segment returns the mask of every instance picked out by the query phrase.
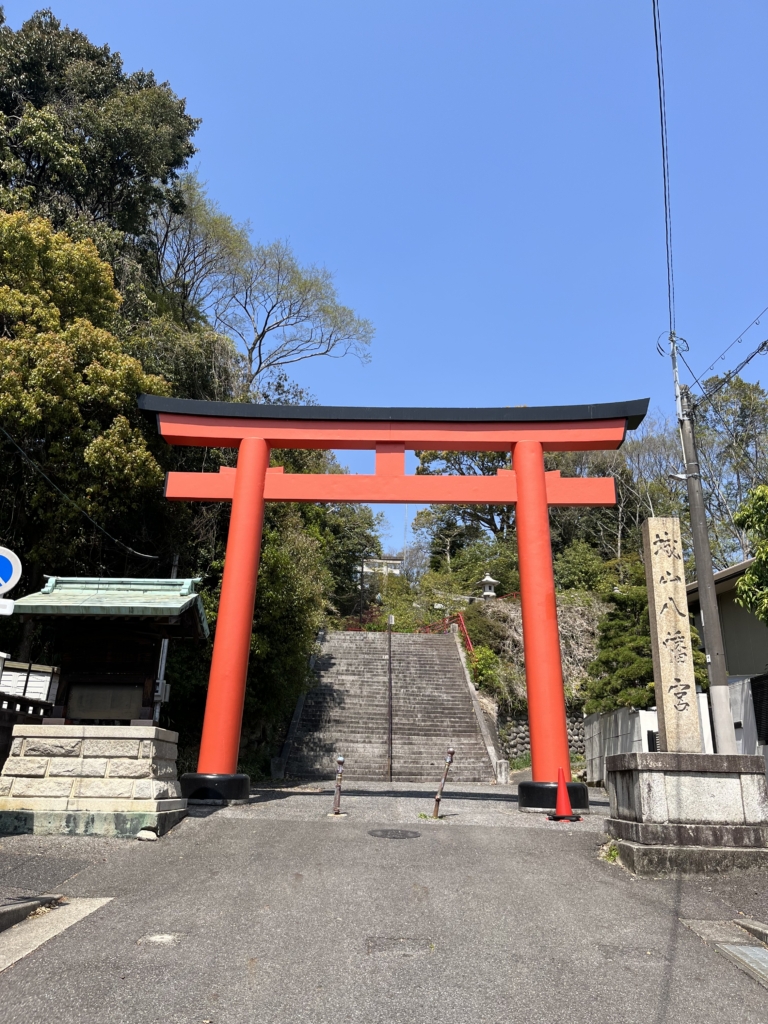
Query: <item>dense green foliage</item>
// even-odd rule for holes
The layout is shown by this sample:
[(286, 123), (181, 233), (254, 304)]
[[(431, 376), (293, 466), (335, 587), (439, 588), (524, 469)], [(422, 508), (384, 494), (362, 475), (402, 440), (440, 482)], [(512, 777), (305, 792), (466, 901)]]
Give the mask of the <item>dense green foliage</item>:
[[(118, 534), (143, 511), (148, 493), (156, 493), (163, 480), (162, 470), (148, 444), (135, 399), (139, 392), (169, 393), (165, 380), (147, 373), (139, 361), (126, 354), (118, 339), (108, 329), (120, 304), (109, 266), (101, 261), (91, 240), (75, 242), (64, 233), (54, 233), (48, 221), (22, 213), (0, 215), (0, 316), (4, 337), (0, 355), (0, 419), (5, 452), (0, 523), (3, 537), (22, 550), (34, 584), (39, 584), (45, 563), (87, 564), (92, 557), (92, 531), (82, 514), (58, 495), (42, 475), (31, 470), (31, 461), (93, 517)], [(25, 454), (8, 444), (8, 434)], [(132, 531), (135, 542), (146, 540)]]
[[(167, 469), (211, 470), (235, 463), (235, 451), (170, 448), (158, 438), (154, 422), (139, 415), (135, 399), (142, 391), (188, 398), (297, 404), (313, 400), (292, 383), (283, 369), (299, 359), (353, 352), (365, 359), (373, 328), (338, 301), (331, 275), (323, 267), (302, 266), (284, 241), (262, 245), (211, 202), (187, 166), (197, 124), (167, 83), (158, 83), (151, 72), (125, 73), (120, 55), (61, 24), (44, 10), (13, 32), (0, 16), (0, 335), (0, 541), (20, 552), (26, 570), (16, 596), (38, 589), (44, 575), (168, 576), (176, 555), (180, 577), (201, 577), (201, 592), (214, 631), (230, 504), (167, 503), (161, 494)], [(308, 660), (323, 616), (350, 612), (357, 601), (356, 567), (362, 554), (381, 553), (376, 520), (367, 507), (273, 504), (266, 514), (241, 753), (249, 764), (264, 763), (308, 675)], [(191, 750), (198, 741), (212, 644), (172, 643), (167, 670), (172, 696), (162, 720), (182, 731), (182, 743)], [(0, 621), (0, 646), (18, 658), (56, 662), (50, 632), (12, 618)], [(294, 472), (341, 472), (329, 452), (272, 452), (272, 463)]]
[(578, 590), (601, 591), (614, 582), (614, 575), (610, 570), (610, 565), (602, 559), (596, 549), (583, 540), (577, 538), (554, 558), (554, 571), (557, 585), (564, 590)]
[(655, 704), (652, 655), (647, 590), (643, 587), (632, 587), (607, 595), (611, 607), (600, 625), (597, 657), (590, 668), (590, 679), (585, 707), (586, 713), (605, 712), (624, 705), (644, 709)]
[[(647, 708), (656, 705), (647, 589), (643, 586), (632, 586), (607, 594), (607, 601), (611, 607), (601, 622), (599, 628), (597, 656), (589, 669), (590, 678), (587, 684), (584, 708), (587, 713), (611, 711), (619, 707)], [(705, 689), (708, 685), (705, 656), (699, 648), (698, 634), (691, 627), (695, 681)]]
[(45, 213), (57, 228), (70, 226), (79, 218), (136, 236), (147, 232), (152, 210), (167, 200), (166, 192), (194, 152), (191, 139), (199, 123), (186, 113), (184, 101), (175, 96), (167, 83), (158, 83), (151, 72), (124, 73), (121, 57), (105, 46), (95, 47), (82, 33), (64, 28), (49, 10), (35, 13), (16, 33), (5, 25), (0, 30), (0, 181), (7, 203), (16, 208), (23, 204)]
[(463, 616), (466, 628), (475, 647), (483, 646), (497, 655), (503, 654), (506, 632), (499, 620), (488, 614), (488, 606), (484, 603), (476, 602), (469, 605), (463, 612)]
[(737, 599), (740, 604), (751, 611), (764, 622), (768, 624), (768, 486), (760, 485), (752, 491), (735, 516), (735, 522), (738, 528), (747, 532), (754, 545), (754, 560), (737, 584)]
[(477, 688), (493, 694), (497, 693), (500, 689), (499, 668), (499, 656), (492, 650), (484, 645), (474, 646), (473, 656), (470, 660), (472, 678)]

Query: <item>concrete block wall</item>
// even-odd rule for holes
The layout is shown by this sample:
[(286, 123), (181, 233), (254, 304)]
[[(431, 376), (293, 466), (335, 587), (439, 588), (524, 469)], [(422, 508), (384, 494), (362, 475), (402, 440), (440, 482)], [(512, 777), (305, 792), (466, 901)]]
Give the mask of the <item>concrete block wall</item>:
[(0, 810), (156, 811), (182, 809), (185, 805), (177, 778), (176, 760), (178, 733), (151, 726), (75, 726), (41, 725), (15, 726), (11, 751), (0, 774)]
[(639, 710), (623, 707), (607, 713), (596, 713), (588, 716), (585, 720), (585, 738), (588, 784), (602, 784), (605, 780), (605, 757), (616, 754), (648, 752), (648, 732), (658, 732), (658, 721), (656, 711)]
[[(606, 778), (605, 759), (613, 754), (649, 753), (648, 732), (658, 732), (657, 710), (640, 710), (628, 708), (620, 708), (606, 713), (589, 715), (585, 720), (587, 782), (591, 784), (603, 783)], [(759, 744), (750, 683), (748, 678), (730, 677), (729, 692), (732, 714), (736, 728), (737, 751), (739, 755), (760, 755), (768, 762), (768, 749)], [(709, 711), (708, 694), (697, 693), (703, 754), (712, 754), (714, 750)]]

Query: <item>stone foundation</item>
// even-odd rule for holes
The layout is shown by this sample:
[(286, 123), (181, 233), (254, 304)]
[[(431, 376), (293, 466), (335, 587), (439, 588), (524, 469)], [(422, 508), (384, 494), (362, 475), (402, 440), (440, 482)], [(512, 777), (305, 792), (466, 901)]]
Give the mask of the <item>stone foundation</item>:
[(626, 869), (639, 876), (656, 877), (665, 876), (678, 877), (696, 874), (711, 875), (728, 873), (736, 871), (765, 870), (768, 866), (768, 851), (764, 848), (702, 847), (692, 846), (655, 846), (618, 841), (619, 860)]
[(659, 752), (612, 755), (606, 758), (607, 787), (610, 803), (610, 815), (606, 823), (609, 834), (618, 840), (620, 861), (638, 874), (684, 874), (768, 865), (768, 791), (764, 758), (752, 756)]
[[(502, 752), (507, 759), (514, 759), (530, 753), (530, 736), (528, 718), (526, 714), (511, 717), (501, 721), (499, 725), (505, 737), (502, 746)], [(580, 712), (568, 713), (567, 719), (568, 737), (570, 749), (573, 754), (585, 754), (584, 715)]]
[(84, 726), (39, 724), (15, 726), (11, 751), (0, 775), (0, 833), (30, 832), (132, 836), (145, 827), (163, 834), (186, 815), (187, 802), (182, 797), (176, 767), (178, 733), (150, 726)]

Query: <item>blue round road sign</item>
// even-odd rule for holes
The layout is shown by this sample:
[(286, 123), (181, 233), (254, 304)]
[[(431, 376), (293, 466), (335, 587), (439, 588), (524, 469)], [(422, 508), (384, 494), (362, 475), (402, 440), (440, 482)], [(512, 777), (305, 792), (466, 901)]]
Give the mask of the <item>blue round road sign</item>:
[(0, 595), (12, 589), (18, 582), (22, 574), (22, 566), (20, 560), (16, 554), (9, 549), (0, 546)]

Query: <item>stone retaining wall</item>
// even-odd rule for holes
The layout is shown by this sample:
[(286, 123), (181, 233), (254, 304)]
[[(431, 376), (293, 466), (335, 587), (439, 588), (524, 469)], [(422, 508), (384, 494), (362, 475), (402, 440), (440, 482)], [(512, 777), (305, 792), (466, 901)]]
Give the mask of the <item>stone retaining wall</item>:
[[(527, 714), (500, 720), (500, 733), (506, 737), (502, 744), (502, 751), (505, 757), (511, 760), (530, 753), (530, 734)], [(584, 755), (585, 751), (584, 716), (581, 712), (572, 712), (567, 717), (569, 745), (572, 753)]]

